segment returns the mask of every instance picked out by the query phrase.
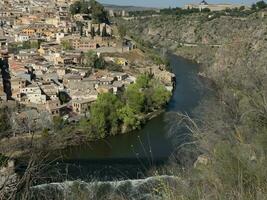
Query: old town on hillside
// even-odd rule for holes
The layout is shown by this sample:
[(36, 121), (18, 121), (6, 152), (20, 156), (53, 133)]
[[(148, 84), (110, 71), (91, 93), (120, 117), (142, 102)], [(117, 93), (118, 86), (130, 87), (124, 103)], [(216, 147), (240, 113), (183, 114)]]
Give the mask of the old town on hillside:
[(43, 116), (60, 116), (69, 121), (77, 121), (82, 116), (89, 116), (90, 105), (97, 100), (98, 95), (104, 93), (112, 93), (116, 95), (123, 91), (129, 85), (135, 82), (137, 75), (145, 72), (154, 74), (159, 80), (163, 82), (168, 90), (172, 90), (171, 80), (173, 75), (149, 60), (145, 59), (145, 55), (137, 47), (136, 43), (122, 30), (110, 21), (109, 17), (120, 16), (127, 16), (126, 11), (106, 9), (96, 1), (91, 1), (85, 6), (80, 2), (71, 0), (0, 0), (0, 24), (1, 68), (0, 93), (2, 106), (15, 107), (19, 109), (11, 115), (17, 119), (23, 119), (30, 116), (37, 119)]

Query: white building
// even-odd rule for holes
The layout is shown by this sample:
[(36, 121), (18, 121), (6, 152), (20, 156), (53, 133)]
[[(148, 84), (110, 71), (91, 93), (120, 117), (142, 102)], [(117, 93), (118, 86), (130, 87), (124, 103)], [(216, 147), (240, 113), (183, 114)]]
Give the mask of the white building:
[(30, 85), (26, 87), (21, 89), (20, 92), (21, 94), (21, 99), (22, 97), (22, 96), (26, 96), (25, 102), (28, 103), (41, 104), (45, 104), (46, 102), (46, 95), (43, 95), (41, 89), (40, 90), (39, 86), (35, 85)]
[(29, 41), (30, 37), (28, 35), (22, 34), (17, 34), (19, 35), (15, 35), (15, 41), (18, 42), (24, 42)]
[(245, 5), (237, 4), (210, 4), (208, 3), (204, 0), (202, 1), (198, 4), (186, 4), (184, 7), (184, 9), (199, 9), (200, 11), (204, 9), (209, 9), (211, 11), (222, 11), (228, 9), (240, 8), (240, 7)]
[(60, 44), (62, 39), (65, 37), (65, 33), (59, 32), (60, 33), (56, 33), (56, 42)]

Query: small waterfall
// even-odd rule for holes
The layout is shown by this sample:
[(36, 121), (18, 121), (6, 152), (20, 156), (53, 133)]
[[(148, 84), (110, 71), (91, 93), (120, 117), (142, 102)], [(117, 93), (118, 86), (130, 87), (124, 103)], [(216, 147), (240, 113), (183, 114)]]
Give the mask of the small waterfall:
[(136, 180), (115, 181), (107, 182), (94, 182), (88, 183), (81, 181), (71, 181), (60, 183), (55, 183), (39, 185), (31, 188), (31, 193), (32, 199), (36, 199), (40, 200), (45, 199), (65, 200), (80, 199), (92, 200), (103, 199), (119, 199), (119, 197), (127, 197), (126, 199), (140, 200), (153, 199), (165, 200), (164, 195), (159, 192), (167, 188), (177, 188), (177, 185), (182, 183), (177, 177), (171, 176), (157, 176), (144, 179)]

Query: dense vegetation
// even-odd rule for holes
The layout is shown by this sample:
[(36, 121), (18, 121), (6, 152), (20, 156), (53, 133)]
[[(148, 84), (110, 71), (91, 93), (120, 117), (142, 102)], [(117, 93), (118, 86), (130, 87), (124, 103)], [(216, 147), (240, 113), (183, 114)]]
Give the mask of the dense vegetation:
[(25, 41), (23, 42), (18, 42), (10, 43), (8, 47), (9, 51), (10, 52), (15, 53), (13, 52), (17, 52), (21, 50), (28, 49), (36, 49), (40, 47), (40, 45), (41, 41)]
[(101, 4), (94, 0), (87, 1), (83, 0), (81, 0), (74, 2), (70, 7), (70, 11), (72, 15), (79, 14), (86, 14), (90, 15), (93, 20), (98, 23), (106, 23), (110, 22), (108, 20), (107, 13), (104, 9), (104, 8)]
[(161, 108), (167, 103), (171, 95), (170, 91), (167, 91), (165, 87), (151, 76), (147, 74), (138, 76), (136, 83), (129, 86), (123, 93), (118, 96), (110, 93), (101, 94), (96, 101), (91, 107), (90, 117), (89, 122), (85, 119), (81, 121), (80, 126), (88, 133), (90, 137), (100, 138), (104, 138), (108, 135), (114, 135), (119, 133), (137, 129), (140, 127), (144, 120), (147, 113), (149, 113)]
[(106, 69), (110, 71), (114, 71), (121, 72), (123, 71), (122, 66), (117, 64), (114, 62), (106, 62), (101, 55), (99, 57), (96, 52), (92, 51), (89, 51), (85, 53), (84, 57), (84, 59), (85, 57), (83, 66), (88, 68), (101, 69)]
[(65, 40), (61, 42), (61, 46), (63, 50), (73, 50), (73, 48), (70, 42)]
[[(68, 144), (73, 145), (92, 140), (101, 139), (107, 136), (124, 133), (141, 128), (142, 124), (147, 120), (147, 117), (155, 111), (162, 109), (167, 104), (172, 94), (166, 89), (164, 85), (157, 80), (152, 75), (146, 74), (138, 76), (136, 83), (129, 85), (125, 90), (119, 91), (116, 96), (112, 93), (104, 93), (99, 95), (96, 102), (91, 105), (90, 110), (90, 114), (81, 119), (76, 123), (70, 123), (61, 117), (54, 117), (52, 120), (50, 114), (45, 112), (39, 114), (39, 120), (35, 121), (36, 113), (37, 112), (24, 110), (24, 120), (20, 122), (16, 120), (12, 115), (9, 117), (6, 112), (1, 112), (1, 124), (2, 130), (6, 129), (8, 135), (15, 133), (23, 133), (27, 132), (32, 133), (43, 137), (38, 137), (35, 142), (36, 149), (48, 148), (60, 148), (61, 144), (64, 148)], [(68, 97), (61, 93), (59, 99), (63, 102), (69, 101)], [(24, 140), (18, 147), (19, 148), (24, 145), (26, 149), (27, 144)], [(5, 137), (4, 132), (1, 132), (1, 137)]]
[(104, 69), (105, 67), (105, 63), (102, 57), (97, 55), (97, 53), (93, 51), (89, 51), (85, 53), (85, 62), (84, 66), (87, 67), (89, 67), (99, 69)]
[(267, 8), (267, 3), (266, 5), (265, 1), (259, 1), (253, 4), (252, 5), (252, 10), (261, 10)]

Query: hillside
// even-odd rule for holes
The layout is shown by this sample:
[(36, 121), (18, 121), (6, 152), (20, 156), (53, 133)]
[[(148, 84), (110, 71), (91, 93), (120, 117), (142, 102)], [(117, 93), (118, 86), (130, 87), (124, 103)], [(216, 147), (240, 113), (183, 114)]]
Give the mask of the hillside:
[(190, 127), (189, 131), (192, 135), (192, 144), (183, 149), (183, 153), (190, 151), (189, 155), (199, 155), (193, 168), (192, 164), (184, 163), (187, 168), (182, 170), (179, 165), (167, 166), (167, 173), (176, 174), (190, 184), (181, 191), (168, 187), (163, 193), (172, 199), (266, 199), (267, 195), (266, 169), (267, 163), (266, 153), (267, 145), (267, 62), (267, 17), (260, 17), (262, 12), (256, 12), (246, 17), (236, 17), (224, 16), (212, 18), (209, 14), (198, 13), (179, 17), (175, 16), (163, 16), (142, 20), (135, 20), (125, 23), (132, 32), (132, 36), (141, 42), (149, 46), (168, 47), (179, 55), (196, 61), (202, 64), (202, 75), (212, 81), (215, 97), (206, 99), (198, 108), (199, 116), (192, 121), (183, 115), (179, 115), (180, 120), (184, 121), (186, 127)]
[(121, 22), (131, 30), (131, 34), (135, 36), (139, 39), (144, 41), (146, 44), (151, 46), (151, 44), (162, 47), (167, 47), (172, 50), (177, 52), (180, 55), (192, 59), (201, 63), (210, 65), (214, 62), (214, 58), (219, 46), (224, 46), (233, 42), (240, 33), (244, 38), (243, 34), (252, 35), (258, 35), (257, 31), (264, 33), (267, 19), (258, 17), (260, 13), (255, 13), (247, 17), (239, 17), (224, 16), (211, 18), (212, 14), (206, 13), (195, 13), (193, 14), (181, 16), (165, 15), (155, 18), (133, 20), (125, 22)]

